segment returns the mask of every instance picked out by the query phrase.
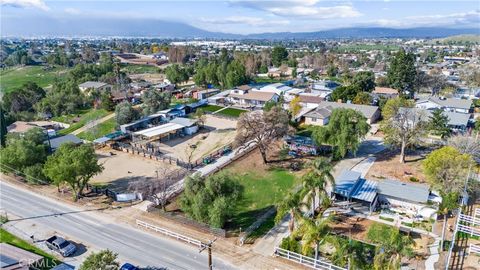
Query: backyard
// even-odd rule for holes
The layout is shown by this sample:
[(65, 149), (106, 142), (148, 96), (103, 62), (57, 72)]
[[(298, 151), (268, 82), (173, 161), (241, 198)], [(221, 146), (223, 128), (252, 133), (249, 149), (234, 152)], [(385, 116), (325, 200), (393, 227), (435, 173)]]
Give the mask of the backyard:
[(6, 243), (17, 247), (26, 250), (44, 257), (44, 263), (45, 267), (40, 267), (40, 269), (49, 269), (53, 267), (46, 267), (60, 264), (61, 262), (55, 258), (51, 255), (34, 246), (27, 242), (19, 238), (5, 230), (1, 228), (0, 229), (0, 243)]
[(85, 140), (92, 141), (96, 139), (104, 136), (115, 131), (117, 124), (115, 118), (111, 118), (102, 123), (99, 124), (89, 129), (78, 134), (78, 137)]
[(52, 120), (55, 121), (70, 124), (70, 128), (63, 129), (58, 132), (59, 135), (65, 135), (70, 133), (82, 127), (91, 121), (99, 119), (111, 113), (103, 109), (86, 109), (84, 110), (80, 110), (77, 114), (64, 115), (57, 117), (53, 117)]
[(20, 87), (25, 83), (29, 82), (33, 82), (37, 83), (41, 87), (46, 87), (50, 85), (57, 79), (66, 73), (67, 69), (63, 67), (56, 67), (49, 69), (43, 66), (26, 66), (22, 67), (18, 67), (5, 69), (0, 71), (0, 86), (1, 92), (8, 92)]
[(201, 107), (204, 111), (208, 113), (211, 113), (218, 112), (214, 114), (218, 115), (232, 117), (239, 117), (241, 113), (248, 112), (245, 110), (233, 108), (226, 108), (222, 106), (214, 105), (206, 105), (208, 106)]

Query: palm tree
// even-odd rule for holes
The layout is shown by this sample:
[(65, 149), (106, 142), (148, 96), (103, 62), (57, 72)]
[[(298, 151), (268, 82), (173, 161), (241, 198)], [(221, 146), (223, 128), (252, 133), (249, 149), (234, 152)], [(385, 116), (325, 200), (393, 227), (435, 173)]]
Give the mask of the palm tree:
[(300, 191), (292, 192), (288, 195), (286, 199), (280, 203), (277, 207), (277, 214), (275, 220), (278, 224), (288, 212), (290, 216), (289, 227), (290, 234), (292, 233), (295, 227), (295, 219), (301, 218), (302, 214), (301, 208), (304, 204), (301, 199), (304, 198), (304, 194), (301, 189)]
[(442, 202), (440, 203), (438, 212), (443, 215), (443, 224), (440, 247), (443, 251), (443, 246), (445, 234), (446, 226), (448, 219), (448, 215), (450, 211), (458, 207), (458, 193), (454, 192), (441, 192)]
[(302, 236), (302, 252), (305, 256), (308, 254), (312, 245), (315, 245), (315, 259), (319, 258), (318, 257), (318, 250), (321, 242), (323, 242), (330, 231), (330, 226), (331, 218), (324, 218), (312, 220), (312, 219), (305, 218), (301, 220), (301, 224), (298, 229), (297, 233)]
[(314, 213), (316, 205), (315, 201), (317, 196), (319, 196), (321, 203), (328, 199), (328, 195), (326, 191), (327, 184), (334, 186), (334, 178), (331, 173), (333, 167), (332, 167), (330, 159), (323, 157), (319, 157), (309, 164), (310, 169), (303, 177), (303, 186), (305, 190), (312, 205), (312, 210)]

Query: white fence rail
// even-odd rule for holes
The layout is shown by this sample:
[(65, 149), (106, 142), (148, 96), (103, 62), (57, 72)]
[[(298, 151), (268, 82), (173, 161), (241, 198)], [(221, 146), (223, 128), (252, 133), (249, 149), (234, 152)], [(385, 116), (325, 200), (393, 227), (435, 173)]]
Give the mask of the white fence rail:
[(460, 221), (462, 222), (466, 222), (472, 224), (474, 226), (480, 226), (480, 218), (475, 216), (470, 216), (462, 214), (460, 214)]
[(480, 237), (480, 229), (469, 226), (464, 225), (460, 224), (458, 224), (458, 231), (469, 234), (471, 235)]
[(200, 248), (204, 246), (204, 244), (199, 240), (177, 233), (171, 231), (142, 221), (140, 220), (136, 220), (137, 225), (145, 228), (165, 235), (187, 243), (190, 244), (197, 246)]
[(480, 245), (478, 245), (470, 244), (469, 249), (469, 254), (473, 253), (480, 254)]
[(303, 265), (313, 269), (330, 270), (348, 270), (348, 268), (345, 268), (334, 265), (330, 262), (324, 259), (316, 259), (299, 254), (291, 251), (276, 247), (274, 253), (275, 256), (278, 256), (286, 259)]

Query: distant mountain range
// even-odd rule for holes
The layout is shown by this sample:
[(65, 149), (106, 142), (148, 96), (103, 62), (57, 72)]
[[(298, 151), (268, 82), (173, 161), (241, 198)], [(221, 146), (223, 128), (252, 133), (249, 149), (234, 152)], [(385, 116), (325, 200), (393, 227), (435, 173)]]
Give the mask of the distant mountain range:
[(71, 37), (110, 37), (114, 36), (125, 37), (189, 38), (236, 39), (321, 39), (348, 38), (402, 38), (406, 37), (413, 38), (440, 38), (454, 35), (471, 34), (480, 35), (480, 29), (466, 28), (430, 27), (401, 29), (377, 27), (354, 27), (311, 32), (282, 32), (242, 35), (207, 31), (184, 23), (149, 19), (132, 19), (72, 18), (55, 19), (47, 17), (37, 18), (24, 18), (21, 23), (12, 18), (1, 18), (2, 36), (31, 37), (56, 37), (60, 36)]

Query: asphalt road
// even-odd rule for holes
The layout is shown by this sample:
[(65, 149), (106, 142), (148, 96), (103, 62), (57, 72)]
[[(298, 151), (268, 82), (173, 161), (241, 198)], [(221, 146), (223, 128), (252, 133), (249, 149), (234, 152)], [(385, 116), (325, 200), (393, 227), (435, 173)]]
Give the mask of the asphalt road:
[[(127, 261), (143, 267), (174, 269), (207, 269), (207, 259), (206, 252), (199, 254), (198, 248), (161, 236), (156, 236), (142, 231), (127, 224), (118, 224), (114, 222), (104, 214), (96, 212), (87, 212), (68, 205), (62, 204), (50, 198), (46, 198), (4, 182), (0, 182), (0, 207), (21, 218), (17, 220), (12, 220), (12, 224), (23, 222), (34, 222), (37, 229), (44, 228), (57, 232), (66, 237), (70, 237), (89, 247), (94, 247), (94, 250), (109, 249), (117, 253), (122, 262)], [(213, 263), (215, 269), (233, 269), (233, 266), (214, 257)]]

